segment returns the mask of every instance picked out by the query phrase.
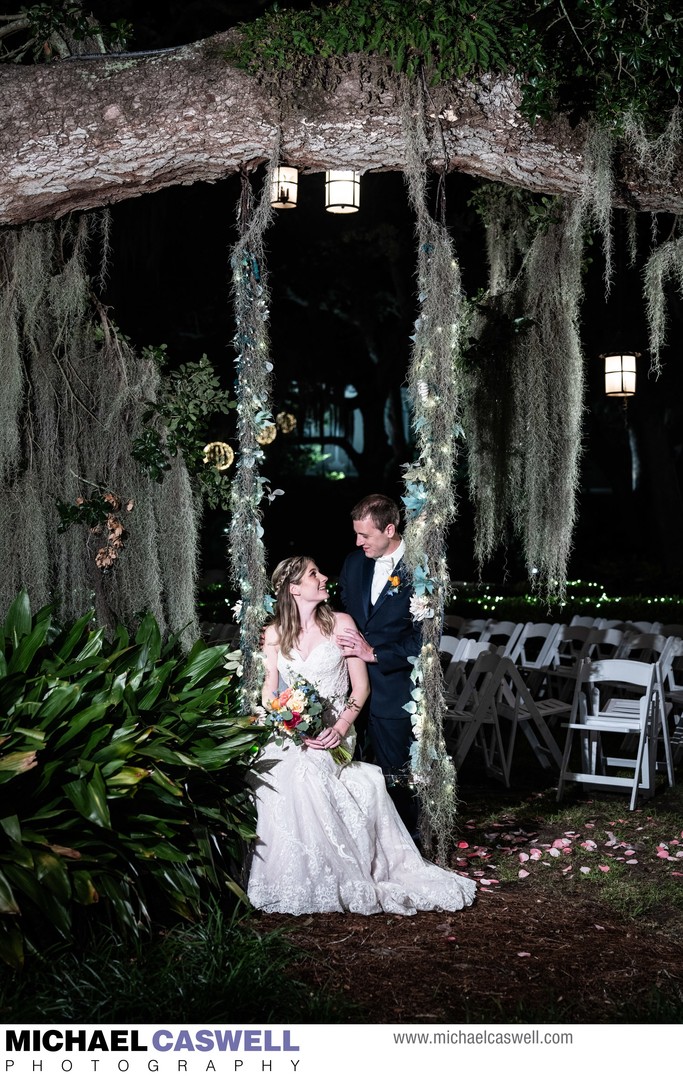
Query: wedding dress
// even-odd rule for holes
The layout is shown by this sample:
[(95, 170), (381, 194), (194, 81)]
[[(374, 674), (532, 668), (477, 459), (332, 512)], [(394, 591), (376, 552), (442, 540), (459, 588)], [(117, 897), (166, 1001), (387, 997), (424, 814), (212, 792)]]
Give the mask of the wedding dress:
[[(264, 911), (293, 914), (347, 912), (369, 915), (382, 912), (409, 916), (420, 910), (459, 910), (473, 902), (476, 886), (473, 881), (425, 860), (418, 851), (387, 792), (380, 767), (357, 762), (341, 767), (332, 760), (329, 751), (269, 742), (260, 758), (267, 763), (256, 780), (255, 793), (258, 807), (257, 838), (247, 891), (253, 906)], [(345, 658), (334, 641), (327, 640), (317, 645), (305, 660), (294, 650), (289, 658), (278, 655), (278, 671), (286, 686), (300, 676), (315, 684), (323, 698), (336, 700), (336, 713), (341, 710), (349, 688)], [(334, 703), (325, 720), (332, 725), (336, 719)]]

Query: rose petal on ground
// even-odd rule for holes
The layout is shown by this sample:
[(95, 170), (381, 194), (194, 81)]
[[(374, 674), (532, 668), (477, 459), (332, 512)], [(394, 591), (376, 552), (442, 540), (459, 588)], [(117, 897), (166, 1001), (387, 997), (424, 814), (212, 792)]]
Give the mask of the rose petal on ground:
[(540, 849), (536, 848), (532, 848), (530, 851), (530, 860), (537, 860), (541, 859), (543, 853)]
[(595, 929), (599, 931), (604, 931), (605, 929), (605, 927), (597, 924), (594, 924)]
[(588, 850), (596, 850), (597, 846), (596, 842), (589, 838), (588, 840), (581, 842), (581, 847)]
[(671, 875), (672, 876), (679, 877), (683, 877), (683, 872), (673, 871), (672, 870)]
[(581, 866), (580, 869), (581, 873), (587, 874), (591, 872), (591, 868), (586, 866)]
[(531, 956), (530, 952), (521, 951), (517, 953), (518, 958), (519, 957), (526, 958)]
[(635, 850), (631, 848), (627, 848), (629, 849), (625, 849), (625, 856), (634, 856), (635, 854)]
[(461, 849), (468, 848), (470, 844), (466, 841), (459, 841), (457, 847)]
[(617, 844), (617, 841), (614, 833), (608, 830), (607, 832), (608, 840), (606, 843), (606, 846), (613, 846)]
[(555, 847), (553, 847), (549, 849), (549, 855), (553, 856), (554, 857), (559, 857), (561, 854), (559, 849)]
[(637, 858), (631, 858), (631, 859), (624, 861), (629, 865), (635, 865), (639, 862)]
[(669, 850), (659, 849), (656, 854), (658, 858), (662, 858), (668, 860), (673, 858), (668, 851)]
[(598, 869), (603, 872), (606, 873), (610, 871), (610, 867), (607, 865), (600, 865), (599, 864)]
[(520, 852), (518, 855), (519, 861), (523, 863), (523, 862), (527, 862), (530, 858), (529, 854), (528, 854), (524, 852)]
[(480, 885), (487, 886), (491, 884), (492, 884), (492, 879), (485, 878), (481, 878)]
[(675, 854), (675, 858), (683, 858), (683, 852), (678, 852)]
[(562, 874), (566, 874), (572, 871), (573, 869), (573, 864), (572, 866), (571, 864), (566, 867), (562, 869)]
[(530, 872), (524, 869), (520, 869), (518, 872), (518, 877), (521, 878), (525, 878), (529, 876)]

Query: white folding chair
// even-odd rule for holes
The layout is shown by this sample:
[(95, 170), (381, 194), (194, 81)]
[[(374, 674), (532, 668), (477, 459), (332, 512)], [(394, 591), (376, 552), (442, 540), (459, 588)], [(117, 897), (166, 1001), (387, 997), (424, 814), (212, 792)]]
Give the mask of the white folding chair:
[[(658, 703), (657, 670), (654, 664), (631, 660), (609, 659), (595, 663), (584, 662), (581, 668), (562, 758), (557, 796), (559, 803), (567, 782), (583, 783), (595, 788), (631, 789), (630, 810), (634, 810), (639, 792), (648, 797), (654, 793), (657, 745), (661, 712)], [(635, 735), (635, 751), (629, 756), (612, 754), (615, 740), (619, 740), (622, 751), (630, 733)], [(572, 753), (576, 736), (580, 742), (580, 769), (571, 769)], [(618, 771), (632, 768), (632, 776), (624, 776)], [(629, 702), (629, 708), (618, 705), (620, 697)]]
[(583, 626), (591, 628), (601, 626), (597, 619), (593, 616), (585, 616), (575, 615), (571, 618), (570, 625), (571, 627), (578, 626)]
[(504, 652), (509, 652), (514, 647), (515, 643), (523, 628), (523, 623), (508, 621), (497, 621), (491, 620), (481, 637), (481, 641), (493, 642), (496, 646), (503, 647)]
[(495, 702), (495, 692), (498, 681), (496, 673), (502, 658), (495, 648), (483, 649), (490, 644), (484, 644), (468, 674), (456, 685), (454, 680), (445, 685), (444, 741), (453, 758), (456, 769), (460, 769), (470, 749), (476, 744), (482, 749), (486, 769), (492, 776), (499, 777), (509, 788), (509, 771), (506, 765), (507, 757), (503, 745)]
[(554, 644), (561, 627), (560, 623), (536, 623), (526, 622), (523, 626), (515, 642), (506, 655), (516, 665), (531, 688), (535, 696), (539, 695), (545, 676), (545, 668), (553, 651)]
[(571, 704), (553, 698), (535, 699), (530, 687), (523, 678), (519, 670), (510, 658), (503, 658), (496, 672), (497, 682), (495, 699), (499, 722), (502, 726), (504, 720), (509, 722), (504, 768), (511, 774), (517, 731), (521, 729), (543, 769), (561, 766), (562, 753), (547, 723), (559, 717), (571, 715)]
[(470, 619), (464, 620), (459, 629), (459, 634), (461, 638), (467, 638), (481, 641), (484, 633), (488, 627), (489, 619), (477, 618), (479, 619)]

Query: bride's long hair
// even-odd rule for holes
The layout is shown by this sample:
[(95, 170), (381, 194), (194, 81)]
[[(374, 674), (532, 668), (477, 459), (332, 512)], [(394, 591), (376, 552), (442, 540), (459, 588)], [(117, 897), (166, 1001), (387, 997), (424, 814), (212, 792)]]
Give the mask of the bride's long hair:
[[(276, 608), (271, 623), (276, 627), (281, 652), (285, 658), (290, 658), (292, 650), (301, 631), (301, 623), (298, 608), (289, 587), (300, 582), (309, 566), (315, 563), (310, 556), (294, 556), (281, 561), (274, 570), (271, 581), (276, 598)], [(315, 609), (315, 620), (322, 634), (327, 637), (332, 635), (335, 622), (334, 613), (326, 602), (321, 602)]]

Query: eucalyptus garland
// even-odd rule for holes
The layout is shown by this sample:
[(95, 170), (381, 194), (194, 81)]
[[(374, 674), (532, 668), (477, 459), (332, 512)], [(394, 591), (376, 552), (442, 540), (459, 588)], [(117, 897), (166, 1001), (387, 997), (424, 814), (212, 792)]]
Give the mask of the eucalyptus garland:
[(254, 204), (251, 183), (246, 172), (242, 172), (242, 191), (238, 212), (240, 238), (231, 250), (232, 289), (236, 326), (234, 339), (237, 375), (236, 392), (239, 448), (231, 496), (230, 565), (232, 581), (239, 594), (240, 640), (243, 660), (242, 703), (245, 712), (249, 712), (260, 700), (262, 673), (260, 642), (265, 618), (272, 609), (272, 599), (269, 595), (262, 522), (262, 503), (268, 492), (267, 480), (259, 471), (264, 454), (260, 441), (266, 428), (272, 426), (271, 401), (272, 366), (268, 326), (270, 301), (264, 254), (264, 234), (272, 218), (268, 194), (276, 155), (272, 159), (258, 202)]
[(407, 707), (412, 715), (416, 743), (413, 753), (413, 776), (421, 798), (424, 838), (435, 842), (438, 857), (444, 859), (451, 839), (457, 802), (455, 770), (444, 743), (442, 727), (445, 708), (439, 650), (445, 604), (450, 588), (446, 551), (447, 533), (456, 511), (454, 476), (457, 438), (459, 434), (460, 378), (459, 357), (462, 314), (462, 298), (459, 268), (445, 223), (434, 220), (427, 207), (427, 146), (424, 99), (419, 86), (413, 98), (406, 79), (402, 113), (406, 151), (405, 174), (411, 206), (416, 214), (418, 299), (419, 311), (415, 326), (409, 375), (409, 385), (416, 445), (416, 460), (405, 468), (406, 558), (411, 571), (414, 591), (413, 614), (423, 624), (423, 645), (414, 665), (412, 698)]

